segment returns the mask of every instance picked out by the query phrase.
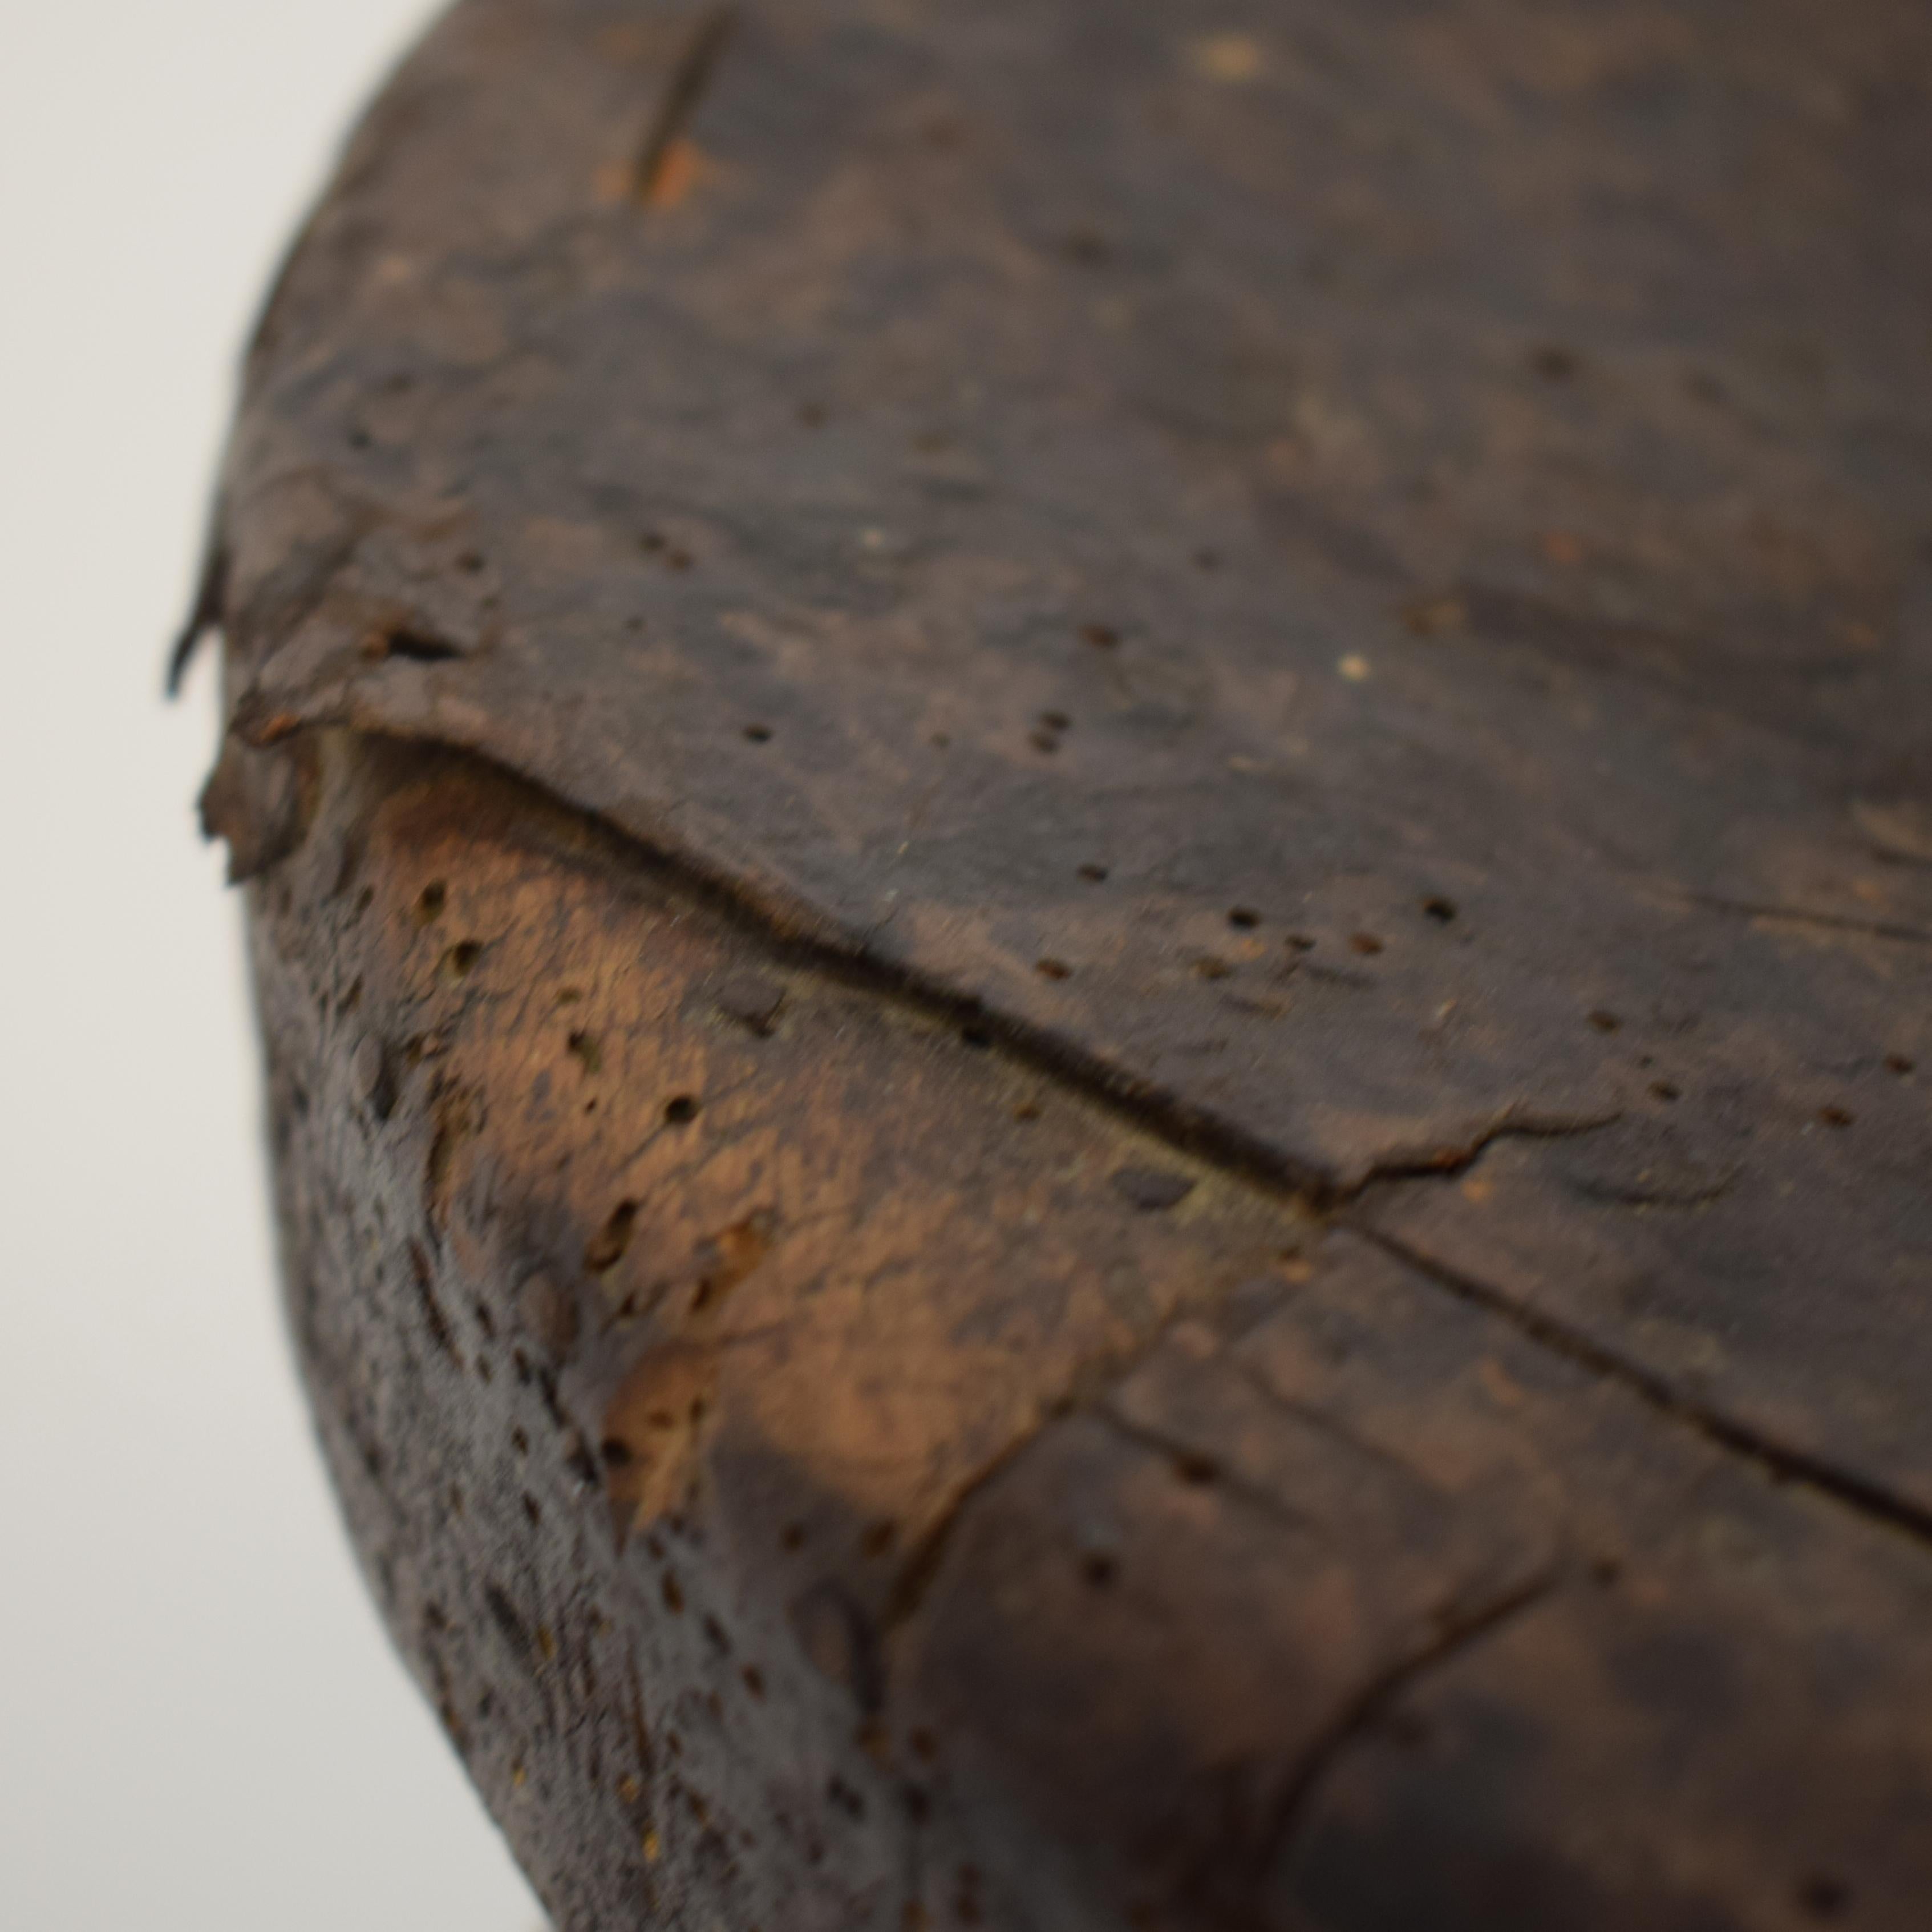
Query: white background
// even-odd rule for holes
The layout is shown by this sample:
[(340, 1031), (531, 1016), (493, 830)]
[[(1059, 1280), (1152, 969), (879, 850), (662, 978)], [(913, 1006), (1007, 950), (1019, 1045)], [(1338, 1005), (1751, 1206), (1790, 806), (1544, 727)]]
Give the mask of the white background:
[(208, 664), (172, 711), (158, 696), (165, 637), (186, 601), (239, 347), (274, 261), (352, 113), (430, 10), (416, 0), (0, 0), (0, 1928), (40, 1932), (535, 1932), (541, 1916), (368, 1607), (322, 1479), (280, 1329), (264, 1200), (255, 1074), (235, 905), (191, 817), (214, 730)]

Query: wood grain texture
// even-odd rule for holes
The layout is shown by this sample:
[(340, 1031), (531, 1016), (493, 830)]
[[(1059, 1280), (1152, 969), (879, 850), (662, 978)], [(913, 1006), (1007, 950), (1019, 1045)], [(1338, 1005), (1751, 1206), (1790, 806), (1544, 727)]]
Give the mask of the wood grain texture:
[(1932, 23), (1918, 6), (1390, 1), (1359, 7), (810, 0), (718, 12), (594, 0), (465, 0), (378, 102), (280, 280), (254, 350), (195, 625), (224, 629), (233, 723), (207, 808), (251, 886), (295, 1320), (334, 1467), (394, 1627), (562, 1925), (674, 1924), (1575, 1928), (1919, 1925), (1932, 1899), (1932, 1136), (1921, 1067), (1931, 1063)]
[(292, 1325), (351, 1526), (390, 1623), (560, 1926), (1238, 1926), (1804, 1927), (1856, 1896), (1860, 1924), (1912, 1925), (1932, 1886), (1932, 1564), (1923, 1542), (1734, 1449), (1280, 1192), (1186, 1154), (952, 1012), (752, 925), (704, 887), (492, 768), (420, 748), (334, 734), (312, 742), (315, 818), (302, 847), (252, 890)]

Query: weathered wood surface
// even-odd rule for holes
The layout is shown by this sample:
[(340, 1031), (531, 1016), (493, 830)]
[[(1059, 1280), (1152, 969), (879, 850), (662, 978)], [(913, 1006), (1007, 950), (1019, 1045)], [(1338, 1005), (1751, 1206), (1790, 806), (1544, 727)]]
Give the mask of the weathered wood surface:
[(251, 886), (295, 1322), (333, 1464), (392, 1624), (562, 1925), (1411, 1928), (1922, 1927), (1932, 1909), (1932, 19), (1917, 4), (1154, 4), (802, 0), (722, 16), (636, 4), (467, 0), (378, 104), (279, 285), (251, 358), (203, 609), (226, 632), (234, 727), (209, 806)]

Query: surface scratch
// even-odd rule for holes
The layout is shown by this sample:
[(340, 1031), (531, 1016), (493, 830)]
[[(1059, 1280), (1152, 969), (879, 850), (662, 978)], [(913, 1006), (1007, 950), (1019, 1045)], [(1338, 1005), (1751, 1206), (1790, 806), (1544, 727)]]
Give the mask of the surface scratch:
[(656, 198), (663, 184), (674, 146), (711, 83), (719, 60), (736, 26), (736, 14), (730, 6), (718, 6), (708, 10), (695, 25), (674, 68), (632, 167), (632, 188), (637, 199), (649, 204)]
[(1181, 1469), (1197, 1468), (1200, 1481), (1207, 1482), (1286, 1530), (1318, 1540), (1328, 1540), (1324, 1525), (1294, 1508), (1271, 1492), (1230, 1472), (1218, 1459), (1210, 1457), (1182, 1440), (1124, 1417), (1110, 1406), (1099, 1412), (1099, 1419), (1116, 1435)]
[(1867, 919), (1777, 904), (1734, 899), (1715, 895), (1694, 893), (1672, 893), (1666, 896), (1671, 904), (1720, 913), (1740, 918), (1853, 933), (1898, 943), (1932, 944), (1932, 929), (1902, 922)]
[(1558, 1571), (1546, 1569), (1468, 1611), (1444, 1615), (1440, 1628), (1429, 1641), (1388, 1665), (1345, 1704), (1303, 1754), (1278, 1793), (1259, 1850), (1262, 1870), (1294, 1840), (1320, 1790), (1351, 1746), (1372, 1730), (1396, 1702), (1423, 1678), (1443, 1667), (1526, 1613), (1552, 1594), (1559, 1580)]

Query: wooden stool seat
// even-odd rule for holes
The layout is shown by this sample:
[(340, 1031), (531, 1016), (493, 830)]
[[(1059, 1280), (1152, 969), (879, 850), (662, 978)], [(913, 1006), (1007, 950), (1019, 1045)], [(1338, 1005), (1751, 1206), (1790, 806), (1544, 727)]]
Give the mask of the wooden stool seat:
[(292, 1328), (346, 1516), (390, 1628), (562, 1932), (998, 1927), (1014, 1932), (1736, 1932), (1932, 1924), (1932, 24), (1920, 0), (772, 0), (728, 14), (636, 0), (464, 0), (382, 94), (281, 277), (251, 353), (197, 622), (224, 632), (231, 726), (206, 806), (248, 885)]

